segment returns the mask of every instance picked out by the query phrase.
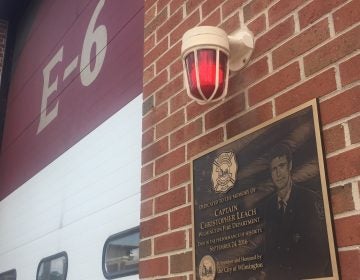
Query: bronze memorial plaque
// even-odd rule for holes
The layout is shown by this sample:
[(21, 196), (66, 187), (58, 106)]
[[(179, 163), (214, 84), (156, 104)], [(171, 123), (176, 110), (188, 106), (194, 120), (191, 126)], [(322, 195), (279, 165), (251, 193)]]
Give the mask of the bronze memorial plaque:
[(193, 199), (193, 218), (194, 272), (197, 279), (205, 280), (224, 279), (251, 280), (339, 279), (335, 252), (321, 144), (316, 99), (256, 128), (252, 129), (201, 155), (192, 160)]

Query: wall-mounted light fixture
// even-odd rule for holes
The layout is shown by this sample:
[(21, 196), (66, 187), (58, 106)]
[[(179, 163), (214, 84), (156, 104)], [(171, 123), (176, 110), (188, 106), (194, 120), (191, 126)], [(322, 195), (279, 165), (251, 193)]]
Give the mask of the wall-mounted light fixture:
[(182, 59), (184, 71), (184, 80), (188, 96), (196, 101), (200, 104), (203, 104), (225, 98), (228, 87), (229, 71), (239, 71), (249, 61), (254, 45), (253, 36), (249, 31), (241, 29), (238, 30), (228, 36), (225, 31), (219, 28), (210, 26), (199, 26), (191, 29), (184, 33), (182, 40)]

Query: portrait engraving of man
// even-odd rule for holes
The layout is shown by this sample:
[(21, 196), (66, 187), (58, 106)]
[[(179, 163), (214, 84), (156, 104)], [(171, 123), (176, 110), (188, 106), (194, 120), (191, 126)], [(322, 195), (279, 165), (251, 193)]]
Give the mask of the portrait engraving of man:
[(266, 279), (275, 280), (291, 280), (317, 278), (331, 276), (331, 265), (329, 261), (329, 250), (327, 244), (326, 226), (322, 200), (320, 195), (311, 189), (296, 185), (293, 181), (291, 174), (293, 161), (290, 148), (284, 144), (279, 144), (270, 152), (269, 161), (270, 172), (275, 191), (266, 201), (265, 214), (265, 255), (266, 267), (265, 271)]

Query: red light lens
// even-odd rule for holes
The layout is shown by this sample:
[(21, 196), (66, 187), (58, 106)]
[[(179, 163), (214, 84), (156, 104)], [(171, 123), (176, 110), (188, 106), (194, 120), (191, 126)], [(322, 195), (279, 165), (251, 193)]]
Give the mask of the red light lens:
[[(199, 84), (201, 91), (206, 99), (210, 99), (213, 94), (216, 87), (216, 49), (203, 49), (197, 51), (198, 68), (199, 76)], [(190, 52), (185, 59), (189, 84), (189, 88), (192, 95), (198, 99), (204, 99), (201, 94), (199, 89), (197, 86), (197, 80), (195, 64), (194, 52)], [(219, 51), (219, 68), (218, 87), (215, 94), (213, 98), (214, 99), (221, 97), (225, 87), (226, 76), (227, 72), (227, 55), (221, 51)]]

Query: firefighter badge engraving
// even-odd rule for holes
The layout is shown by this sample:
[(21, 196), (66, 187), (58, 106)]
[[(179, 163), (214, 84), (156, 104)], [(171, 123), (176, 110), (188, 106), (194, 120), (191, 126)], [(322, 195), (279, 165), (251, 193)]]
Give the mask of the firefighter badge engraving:
[(234, 152), (224, 152), (217, 156), (217, 157), (214, 161), (212, 167), (212, 181), (215, 192), (220, 193), (225, 193), (231, 189), (234, 185), (236, 180), (237, 168), (237, 164)]

